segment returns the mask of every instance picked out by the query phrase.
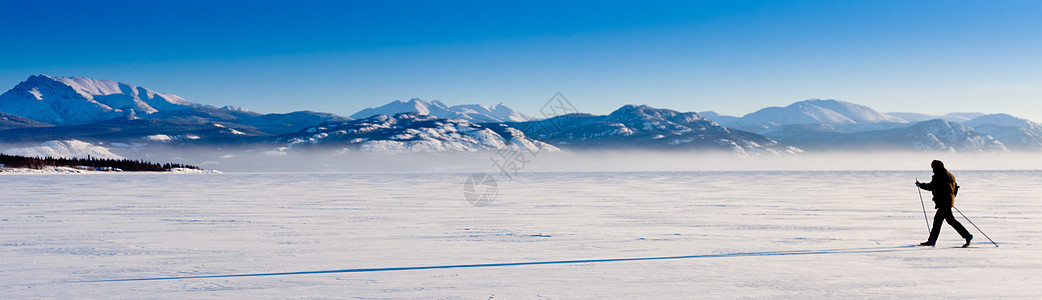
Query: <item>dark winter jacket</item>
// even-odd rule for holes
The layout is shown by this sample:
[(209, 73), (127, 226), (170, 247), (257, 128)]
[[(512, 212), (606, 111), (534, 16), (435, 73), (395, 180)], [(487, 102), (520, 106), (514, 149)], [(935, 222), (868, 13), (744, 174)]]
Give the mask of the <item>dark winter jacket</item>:
[(953, 175), (945, 169), (934, 169), (934, 174), (930, 183), (921, 183), (920, 188), (931, 191), (933, 195), (933, 200), (935, 203), (935, 208), (939, 208), (943, 205), (950, 207), (954, 207), (954, 198), (956, 197), (959, 187), (957, 184)]

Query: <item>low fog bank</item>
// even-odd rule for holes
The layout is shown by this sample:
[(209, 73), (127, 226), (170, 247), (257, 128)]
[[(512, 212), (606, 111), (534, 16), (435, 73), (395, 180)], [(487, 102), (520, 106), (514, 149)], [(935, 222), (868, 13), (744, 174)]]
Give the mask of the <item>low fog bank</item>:
[(831, 171), (858, 170), (920, 170), (929, 169), (930, 160), (941, 159), (951, 170), (1042, 170), (1042, 160), (1039, 153), (951, 153), (929, 152), (842, 152), (775, 155), (740, 155), (732, 153), (706, 152), (604, 151), (575, 151), (533, 154), (528, 152), (504, 151), (457, 153), (381, 153), (326, 149), (259, 149), (237, 148), (190, 149), (151, 147), (147, 149), (113, 149), (127, 158), (161, 162), (183, 163), (226, 172), (480, 172), (494, 174), (500, 173), (549, 172), (630, 172), (653, 171), (806, 171), (827, 170)]
[(232, 147), (208, 148), (150, 147), (146, 149), (113, 149), (119, 154), (132, 159), (142, 159), (155, 162), (174, 162), (194, 165), (209, 170), (218, 170), (224, 172), (467, 172), (481, 168), (488, 164), (488, 158), (482, 161), (477, 153), (386, 153), (323, 149), (291, 149), (283, 148), (265, 149)]
[(951, 170), (1042, 170), (1042, 160), (1039, 153), (948, 153), (926, 152), (846, 152), (804, 153), (792, 155), (752, 155), (746, 156), (729, 153), (683, 152), (572, 152), (546, 156), (544, 160), (540, 160), (533, 163), (531, 170), (560, 171), (818, 171), (871, 171), (875, 170), (898, 171), (929, 170), (931, 160), (938, 159), (944, 161)]

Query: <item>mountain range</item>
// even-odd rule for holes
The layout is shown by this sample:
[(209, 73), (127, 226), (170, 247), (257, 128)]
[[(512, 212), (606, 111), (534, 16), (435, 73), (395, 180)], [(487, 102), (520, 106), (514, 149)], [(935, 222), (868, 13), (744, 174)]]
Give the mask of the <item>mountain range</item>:
[(679, 112), (674, 110), (653, 108), (645, 105), (626, 105), (607, 115), (570, 114), (537, 121), (506, 123), (539, 140), (547, 141), (558, 146), (576, 149), (628, 149), (651, 150), (720, 150), (742, 154), (755, 153), (765, 153), (774, 154), (803, 152), (799, 148), (786, 145), (764, 136), (744, 131), (728, 129), (695, 112)]
[(671, 151), (712, 150), (748, 154), (774, 154), (837, 150), (899, 150), (960, 152), (1005, 151), (1042, 151), (1042, 125), (1006, 114), (961, 113), (939, 116), (911, 113), (882, 113), (865, 106), (836, 100), (805, 100), (783, 107), (770, 107), (739, 117), (722, 115), (712, 112), (684, 112), (641, 105), (626, 105), (606, 115), (575, 113), (537, 120), (504, 105), (449, 105), (437, 100), (394, 101), (382, 106), (365, 109), (347, 117), (329, 113), (302, 111), (279, 114), (261, 114), (239, 107), (218, 107), (191, 102), (181, 97), (119, 82), (78, 77), (58, 77), (34, 75), (0, 95), (0, 144), (25, 144), (77, 140), (99, 145), (159, 145), (180, 147), (233, 145), (264, 148), (291, 149), (328, 147), (353, 151), (393, 152), (465, 152), (505, 149), (541, 150), (602, 149), (630, 149)]
[(813, 99), (794, 103), (785, 107), (768, 107), (740, 117), (720, 115), (712, 111), (702, 113), (726, 127), (753, 132), (808, 150), (915, 150), (961, 152), (1000, 151), (1042, 151), (1042, 128), (1038, 123), (1006, 114), (956, 113), (939, 116), (914, 113), (882, 113), (865, 106), (836, 100), (823, 100)]
[(327, 122), (309, 127), (296, 133), (286, 134), (279, 137), (279, 142), (287, 144), (291, 147), (312, 147), (334, 145), (351, 150), (390, 152), (429, 152), (462, 151), (466, 152), (510, 148), (535, 152), (543, 150), (558, 152), (557, 148), (541, 141), (530, 139), (522, 132), (501, 123), (489, 123), (477, 124), (468, 120), (455, 118), (449, 119), (409, 112), (403, 112), (391, 116), (379, 114), (363, 119), (340, 122)]

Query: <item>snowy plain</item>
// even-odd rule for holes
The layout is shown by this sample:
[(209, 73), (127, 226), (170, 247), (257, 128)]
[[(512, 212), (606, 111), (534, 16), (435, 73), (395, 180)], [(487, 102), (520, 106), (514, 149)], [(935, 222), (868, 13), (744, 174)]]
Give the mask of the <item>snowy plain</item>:
[[(914, 247), (928, 236), (914, 178), (930, 178), (929, 170), (917, 171), (845, 171), (526, 173), (511, 180), (500, 177), (498, 195), (489, 207), (473, 207), (464, 199), (462, 187), (470, 173), (236, 173), (214, 174), (1, 174), (0, 186), (0, 294), (5, 298), (326, 298), (571, 299), (638, 298), (661, 299), (702, 298), (1032, 298), (1042, 297), (1042, 211), (1041, 171), (953, 171), (962, 187), (956, 205), (1001, 246), (997, 248), (960, 216), (976, 238), (971, 249), (957, 248), (963, 241), (945, 224), (937, 247)], [(923, 194), (932, 221), (930, 194)]]

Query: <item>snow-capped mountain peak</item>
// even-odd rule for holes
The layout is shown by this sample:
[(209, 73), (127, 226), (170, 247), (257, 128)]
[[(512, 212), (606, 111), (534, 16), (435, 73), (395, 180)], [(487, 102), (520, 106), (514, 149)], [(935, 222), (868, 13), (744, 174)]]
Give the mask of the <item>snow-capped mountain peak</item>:
[[(365, 119), (375, 115), (392, 115), (405, 112), (411, 112), (423, 115), (430, 115), (429, 107), (433, 104), (418, 98), (414, 98), (408, 101), (395, 100), (389, 103), (379, 107), (364, 109), (348, 117), (355, 119)], [(435, 103), (440, 103), (442, 102), (435, 101)]]
[(222, 109), (230, 111), (241, 112), (251, 112), (251, 111), (244, 107), (240, 106), (235, 106), (227, 105), (220, 108)]
[(735, 128), (757, 132), (764, 132), (768, 129), (780, 126), (800, 124), (814, 124), (838, 126), (847, 125), (881, 123), (907, 123), (906, 120), (878, 112), (868, 107), (852, 103), (829, 99), (829, 100), (812, 99), (794, 103), (785, 107), (769, 107), (746, 115), (737, 120), (732, 121), (729, 125)]
[(897, 117), (878, 112), (866, 106), (830, 99), (826, 100), (812, 99), (792, 104), (799, 107), (805, 107), (818, 108), (834, 112), (855, 123), (877, 123), (882, 122), (907, 123), (907, 121)]
[(653, 108), (646, 105), (625, 105), (608, 115), (608, 119), (622, 123), (631, 128), (666, 130), (671, 130), (688, 131), (692, 127), (713, 127), (725, 132), (727, 129), (697, 113), (693, 112), (679, 112), (674, 110)]
[(494, 105), (488, 106), (476, 104), (464, 105), (458, 105), (447, 108), (449, 112), (452, 112), (456, 115), (466, 119), (478, 122), (505, 122), (512, 121), (517, 122), (529, 120), (530, 118), (522, 113), (507, 106), (504, 104), (500, 103)]
[(41, 122), (58, 125), (68, 125), (92, 123), (126, 115), (147, 114), (163, 111), (182, 109), (198, 105), (175, 95), (159, 93), (140, 87), (108, 80), (100, 80), (82, 77), (55, 77), (44, 75), (33, 75), (0, 96), (0, 111)]
[(421, 115), (428, 115), (440, 118), (447, 118), (462, 119), (478, 123), (495, 122), (515, 122), (528, 121), (529, 117), (501, 103), (489, 106), (474, 104), (449, 106), (439, 100), (426, 101), (418, 98), (414, 98), (406, 102), (396, 100), (379, 107), (363, 109), (349, 117), (356, 119), (362, 119), (381, 114), (390, 116), (400, 113), (415, 113)]
[(964, 124), (972, 126), (987, 125), (992, 125), (1025, 128), (1038, 128), (1039, 124), (1026, 119), (1019, 118), (1008, 114), (992, 114), (980, 116), (967, 121)]

